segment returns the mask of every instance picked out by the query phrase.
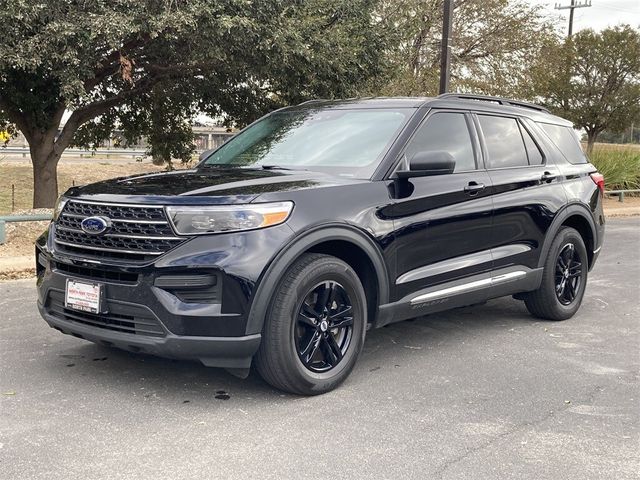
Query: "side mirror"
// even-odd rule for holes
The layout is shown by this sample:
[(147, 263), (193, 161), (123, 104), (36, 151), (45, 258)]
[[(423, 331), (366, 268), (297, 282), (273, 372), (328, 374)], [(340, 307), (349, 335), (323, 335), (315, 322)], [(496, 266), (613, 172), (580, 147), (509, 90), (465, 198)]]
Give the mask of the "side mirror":
[(425, 151), (418, 152), (410, 159), (409, 166), (409, 170), (395, 172), (399, 178), (406, 178), (447, 174), (453, 173), (455, 166), (455, 159), (450, 153), (443, 151)]
[(198, 160), (199, 162), (205, 159), (209, 156), (211, 155), (211, 153), (216, 149), (208, 149), (199, 154)]

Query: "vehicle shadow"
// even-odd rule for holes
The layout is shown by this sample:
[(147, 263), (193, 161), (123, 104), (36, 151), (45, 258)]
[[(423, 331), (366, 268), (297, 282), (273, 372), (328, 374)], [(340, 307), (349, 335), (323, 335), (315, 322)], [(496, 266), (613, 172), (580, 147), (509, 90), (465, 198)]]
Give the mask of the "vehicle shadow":
[[(173, 360), (133, 353), (82, 342), (57, 354), (57, 361), (48, 363), (49, 368), (73, 368), (72, 374), (96, 380), (100, 388), (145, 398), (161, 398), (172, 403), (209, 403), (213, 400), (228, 400), (239, 397), (247, 399), (264, 398), (296, 399), (300, 397), (283, 393), (267, 385), (253, 369), (247, 379), (238, 379), (222, 369), (208, 368), (196, 362)], [(537, 321), (528, 314), (522, 302), (506, 298), (491, 301), (485, 304), (462, 308), (398, 323), (368, 332), (364, 350), (352, 375), (356, 376), (364, 372), (376, 370), (390, 363), (400, 364), (409, 356), (415, 359), (415, 355), (430, 356), (444, 342), (472, 342), (480, 336), (490, 336), (497, 330), (531, 327)]]

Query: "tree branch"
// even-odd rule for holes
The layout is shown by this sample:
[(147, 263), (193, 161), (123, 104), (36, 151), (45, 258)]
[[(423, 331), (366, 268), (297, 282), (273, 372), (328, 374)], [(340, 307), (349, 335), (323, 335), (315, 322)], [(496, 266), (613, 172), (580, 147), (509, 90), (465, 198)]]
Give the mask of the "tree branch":
[(85, 91), (89, 92), (98, 85), (105, 79), (117, 73), (120, 66), (120, 64), (118, 60), (122, 52), (126, 52), (145, 45), (149, 41), (150, 37), (147, 35), (141, 36), (143, 37), (128, 40), (123, 43), (121, 48), (112, 51), (103, 58), (99, 65), (94, 70), (94, 77), (84, 80)]
[(29, 126), (28, 122), (24, 114), (14, 107), (4, 98), (0, 97), (0, 110), (4, 111), (7, 116), (12, 123), (14, 123), (23, 134), (28, 141), (33, 136), (33, 132)]
[(111, 60), (113, 62), (106, 65), (99, 69), (95, 70), (95, 76), (92, 78), (84, 80), (84, 87), (86, 92), (90, 92), (98, 85), (104, 80), (117, 72), (119, 68), (119, 62)]
[(188, 65), (167, 65), (147, 64), (145, 70), (149, 72), (149, 75), (136, 82), (136, 86), (128, 90), (124, 90), (112, 96), (86, 105), (75, 110), (68, 119), (60, 135), (54, 144), (54, 151), (61, 152), (70, 145), (77, 130), (80, 126), (88, 121), (101, 115), (113, 108), (123, 104), (127, 99), (150, 90), (155, 85), (164, 79), (172, 76), (178, 73), (184, 74), (185, 71), (207, 68), (207, 64), (198, 64)]
[(79, 108), (73, 112), (67, 121), (54, 145), (54, 150), (61, 152), (70, 145), (77, 130), (82, 124), (107, 112), (112, 108), (122, 105), (125, 101), (134, 96), (145, 92), (149, 90), (162, 79), (161, 75), (156, 77), (147, 77), (139, 82), (137, 86), (131, 89), (122, 91), (112, 96), (89, 104)]

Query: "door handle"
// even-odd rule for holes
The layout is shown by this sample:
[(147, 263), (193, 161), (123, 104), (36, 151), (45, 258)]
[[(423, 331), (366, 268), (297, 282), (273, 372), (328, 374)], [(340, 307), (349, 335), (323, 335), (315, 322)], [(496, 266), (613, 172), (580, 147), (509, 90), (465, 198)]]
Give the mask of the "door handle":
[(475, 195), (479, 192), (484, 190), (485, 189), (485, 185), (481, 183), (478, 183), (474, 181), (470, 181), (468, 185), (464, 187), (464, 191), (468, 193), (470, 195)]
[(544, 172), (544, 173), (541, 178), (542, 183), (543, 182), (547, 182), (548, 183), (558, 178), (558, 175), (553, 174), (549, 172)]

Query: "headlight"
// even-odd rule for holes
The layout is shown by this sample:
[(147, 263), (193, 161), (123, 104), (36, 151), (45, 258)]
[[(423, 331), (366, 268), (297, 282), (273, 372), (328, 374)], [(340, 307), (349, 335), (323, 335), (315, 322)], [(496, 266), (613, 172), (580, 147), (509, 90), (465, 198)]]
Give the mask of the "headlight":
[(57, 200), (55, 206), (54, 205), (53, 217), (53, 221), (57, 221), (57, 220), (65, 206), (68, 200), (68, 199), (62, 196), (60, 196)]
[(292, 202), (237, 205), (203, 206), (174, 206), (165, 208), (176, 232), (182, 235), (187, 235), (228, 232), (262, 228), (280, 224), (286, 221), (294, 207)]

